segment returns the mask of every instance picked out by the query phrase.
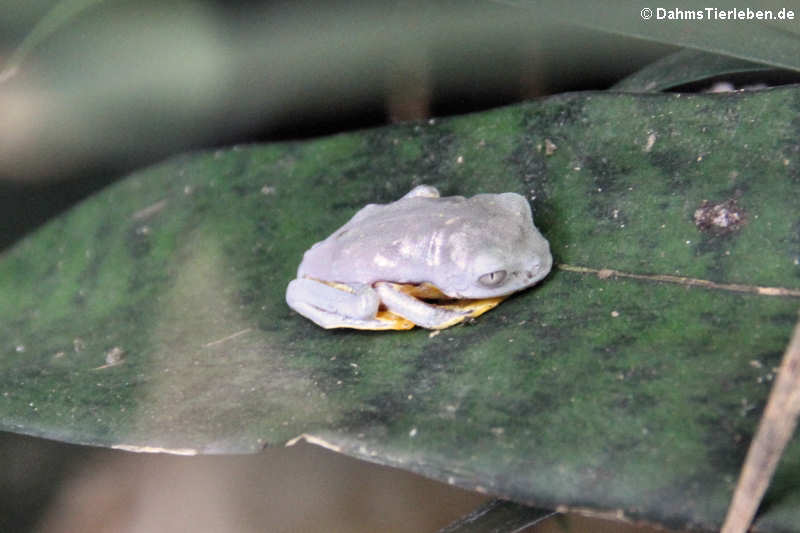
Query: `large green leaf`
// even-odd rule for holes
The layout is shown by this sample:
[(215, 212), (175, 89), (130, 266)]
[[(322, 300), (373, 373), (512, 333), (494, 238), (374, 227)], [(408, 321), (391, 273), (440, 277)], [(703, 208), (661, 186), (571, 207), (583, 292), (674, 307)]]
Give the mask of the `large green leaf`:
[[(183, 156), (137, 173), (59, 217), (4, 254), (0, 263), (0, 428), (87, 444), (190, 453), (252, 452), (299, 436), (360, 458), (409, 469), (437, 479), (542, 507), (589, 507), (674, 526), (719, 526), (796, 313), (800, 286), (800, 124), (800, 90), (791, 87), (749, 94), (697, 95), (572, 94), (459, 118), (393, 126), (310, 141), (240, 148)], [(513, 191), (531, 198), (537, 225), (549, 239), (559, 267), (537, 287), (515, 296), (471, 324), (432, 334), (425, 330), (383, 333), (321, 329), (289, 310), (282, 297), (304, 250), (327, 235), (366, 203), (392, 201), (420, 182), (436, 185), (446, 194)], [(762, 531), (796, 530), (800, 519), (800, 442), (792, 443), (763, 508)], [(731, 227), (719, 228), (707, 214), (714, 205), (740, 217)], [(715, 282), (697, 288), (688, 277)]]

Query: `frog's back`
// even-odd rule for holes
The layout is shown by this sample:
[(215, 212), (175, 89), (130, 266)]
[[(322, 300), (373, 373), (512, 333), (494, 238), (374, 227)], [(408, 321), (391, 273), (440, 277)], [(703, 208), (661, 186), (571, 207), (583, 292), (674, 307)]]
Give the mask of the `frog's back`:
[(308, 276), (329, 281), (365, 283), (369, 284), (382, 280), (403, 283), (419, 283), (431, 280), (431, 269), (437, 267), (434, 263), (442, 261), (443, 250), (451, 233), (459, 226), (453, 222), (464, 216), (466, 200), (462, 197), (432, 198), (424, 197), (402, 198), (387, 205), (370, 204), (364, 207), (347, 223), (323, 241), (316, 244), (306, 252), (298, 271), (298, 277)]

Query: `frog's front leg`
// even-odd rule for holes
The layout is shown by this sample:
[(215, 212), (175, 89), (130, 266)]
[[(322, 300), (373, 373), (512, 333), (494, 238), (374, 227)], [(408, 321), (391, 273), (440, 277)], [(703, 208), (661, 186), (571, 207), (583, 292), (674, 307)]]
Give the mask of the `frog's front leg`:
[(391, 329), (386, 322), (375, 319), (379, 306), (379, 298), (375, 290), (364, 284), (339, 284), (333, 286), (314, 279), (300, 278), (291, 281), (286, 292), (286, 302), (294, 310), (326, 329), (344, 327), (360, 329)]
[(470, 312), (462, 312), (450, 310), (428, 304), (413, 296), (399, 290), (391, 283), (385, 282), (377, 282), (374, 286), (382, 304), (391, 312), (402, 317), (415, 324), (428, 329), (443, 329), (463, 321), (470, 316)]

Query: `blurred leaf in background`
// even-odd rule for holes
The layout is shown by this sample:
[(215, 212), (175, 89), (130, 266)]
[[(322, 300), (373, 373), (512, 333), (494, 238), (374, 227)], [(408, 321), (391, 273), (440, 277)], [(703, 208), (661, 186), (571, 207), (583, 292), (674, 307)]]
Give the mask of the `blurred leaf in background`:
[[(369, 6), (315, 2), (273, 3), (154, 2), (63, 0), (59, 2), (17, 3), (0, 12), (0, 26), (7, 28), (5, 46), (14, 75), (0, 83), (0, 223), (2, 248), (58, 211), (131, 170), (189, 148), (266, 139), (295, 138), (384, 123), (388, 119), (416, 118), (481, 109), (548, 92), (607, 83), (663, 52), (666, 47), (632, 47), (601, 33), (571, 28), (565, 41), (563, 27), (548, 26), (541, 13), (487, 2), (372, 2)], [(631, 65), (604, 61), (623, 49), (632, 50)], [(15, 64), (13, 50), (17, 45), (26, 52)], [(36, 31), (36, 18), (51, 32)], [(50, 23), (54, 11), (62, 25)]]

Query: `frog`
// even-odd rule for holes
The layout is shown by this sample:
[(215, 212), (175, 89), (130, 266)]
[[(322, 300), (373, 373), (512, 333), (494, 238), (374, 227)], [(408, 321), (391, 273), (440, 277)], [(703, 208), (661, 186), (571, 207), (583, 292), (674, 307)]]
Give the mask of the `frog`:
[(435, 186), (419, 185), (397, 200), (386, 204), (368, 204), (328, 237), (312, 246), (304, 254), (295, 278), (289, 282), (285, 297), (289, 307), (323, 328), (349, 328), (367, 330), (403, 330), (417, 326), (439, 331), (478, 316), (493, 308), (510, 295), (528, 288), (545, 278), (551, 269), (553, 262), (548, 241), (534, 225), (531, 206), (523, 196), (513, 192), (442, 197)]

